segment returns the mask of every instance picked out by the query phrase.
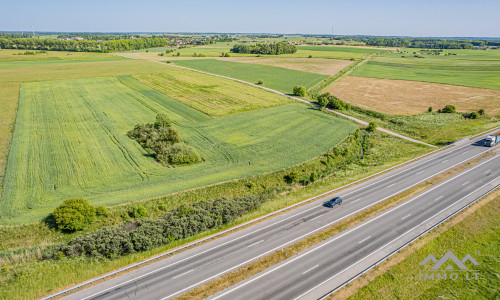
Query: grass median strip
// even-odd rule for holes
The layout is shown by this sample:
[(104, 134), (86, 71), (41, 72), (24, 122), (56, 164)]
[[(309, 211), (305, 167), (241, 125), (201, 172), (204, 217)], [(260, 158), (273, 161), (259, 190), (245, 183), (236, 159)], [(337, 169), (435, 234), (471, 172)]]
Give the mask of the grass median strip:
[(486, 153), (473, 160), (460, 165), (434, 177), (418, 185), (365, 210), (358, 214), (344, 220), (281, 250), (273, 253), (255, 261), (235, 271), (226, 274), (218, 278), (181, 295), (175, 299), (203, 299), (217, 293), (257, 274), (322, 242), (343, 231), (353, 227), (373, 217), (390, 208), (411, 198), (436, 185), (493, 156), (491, 153)]

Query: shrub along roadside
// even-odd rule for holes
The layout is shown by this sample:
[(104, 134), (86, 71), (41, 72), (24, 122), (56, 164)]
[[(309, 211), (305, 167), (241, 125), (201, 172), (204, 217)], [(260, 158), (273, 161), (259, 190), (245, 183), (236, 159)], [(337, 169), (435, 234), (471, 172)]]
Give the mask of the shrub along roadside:
[(44, 254), (44, 258), (60, 259), (65, 256), (71, 257), (84, 256), (104, 257), (111, 258), (140, 251), (146, 251), (173, 241), (187, 238), (208, 230), (221, 227), (225, 224), (233, 222), (237, 218), (248, 212), (253, 211), (269, 198), (264, 195), (251, 195), (243, 197), (237, 197), (232, 199), (222, 198), (210, 201), (203, 201), (188, 205), (183, 205), (162, 215), (157, 219), (141, 219), (118, 226), (107, 226), (95, 232), (78, 236), (65, 245), (48, 248)]

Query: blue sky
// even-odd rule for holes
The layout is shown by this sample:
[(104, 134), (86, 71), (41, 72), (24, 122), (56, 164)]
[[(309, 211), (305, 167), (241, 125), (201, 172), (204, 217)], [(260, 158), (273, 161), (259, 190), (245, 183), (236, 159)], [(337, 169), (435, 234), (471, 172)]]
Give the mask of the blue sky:
[(262, 32), (277, 33), (330, 33), (333, 25), (336, 34), (351, 35), (455, 36), (500, 37), (500, 0), (443, 0), (397, 1), (393, 0), (381, 1), (353, 0), (268, 1), (256, 0), (249, 1), (193, 0), (162, 1), (154, 0), (145, 1), (113, 0), (74, 0), (58, 1), (9, 0), (1, 5), (3, 13), (0, 22), (0, 31), (27, 30), (34, 24), (36, 31), (136, 32), (245, 32), (258, 33)]

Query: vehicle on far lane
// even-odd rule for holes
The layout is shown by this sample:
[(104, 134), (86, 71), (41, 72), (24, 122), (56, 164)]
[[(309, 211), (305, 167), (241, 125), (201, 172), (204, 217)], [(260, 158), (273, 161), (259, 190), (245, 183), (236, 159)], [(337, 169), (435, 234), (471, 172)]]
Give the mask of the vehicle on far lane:
[(341, 205), (341, 204), (343, 200), (339, 197), (335, 197), (330, 200), (326, 201), (323, 205), (326, 207), (328, 207), (333, 208), (336, 204)]
[(488, 147), (492, 147), (496, 145), (496, 144), (500, 142), (500, 132), (498, 132), (489, 136), (485, 139), (484, 145)]

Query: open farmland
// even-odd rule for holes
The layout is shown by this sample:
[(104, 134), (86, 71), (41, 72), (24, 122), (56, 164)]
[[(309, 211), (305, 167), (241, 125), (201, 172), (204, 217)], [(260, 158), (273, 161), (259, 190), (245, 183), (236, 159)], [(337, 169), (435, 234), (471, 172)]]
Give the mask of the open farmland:
[(366, 109), (377, 111), (389, 114), (408, 115), (419, 114), (425, 112), (431, 106), (436, 110), (450, 104), (456, 106), (458, 111), (476, 111), (481, 108), (485, 109), (486, 113), (493, 115), (500, 114), (500, 90), (486, 89), (431, 83), (412, 81), (347, 76), (341, 80), (329, 86), (324, 90), (348, 102)]
[(186, 67), (239, 79), (254, 83), (262, 80), (264, 86), (286, 93), (291, 93), (294, 86), (299, 85), (309, 88), (329, 76), (299, 71), (272, 66), (224, 61), (209, 59), (194, 60), (175, 61), (175, 64)]
[(14, 127), (20, 84), (19, 82), (0, 82), (0, 156), (0, 198), (2, 193), (2, 185), (9, 147), (10, 146), (11, 138)]
[[(11, 151), (8, 160), (3, 194), (0, 203), (0, 219), (2, 223), (21, 223), (37, 221), (44, 217), (65, 199), (73, 197), (86, 197), (95, 205), (113, 205), (167, 194), (178, 191), (232, 179), (245, 177), (293, 166), (319, 155), (335, 145), (357, 127), (351, 123), (325, 114), (301, 104), (290, 103), (276, 107), (256, 110), (216, 119), (210, 118), (187, 106), (180, 104), (172, 105), (174, 100), (130, 78), (103, 77), (86, 79), (22, 83), (19, 107)], [(136, 143), (125, 135), (135, 124), (153, 121), (157, 111), (165, 111), (170, 116), (186, 143), (194, 147), (204, 159), (204, 163), (178, 168), (165, 168), (160, 166)]]
[(331, 76), (336, 74), (353, 63), (352, 61), (317, 58), (286, 58), (264, 57), (231, 57), (227, 58), (216, 58), (219, 60), (230, 61), (234, 62), (260, 64), (295, 70), (318, 74)]
[(456, 50), (446, 52), (457, 54), (455, 55), (440, 56), (433, 55), (420, 55), (422, 58), (413, 57), (412, 55), (391, 53), (378, 56), (355, 70), (350, 75), (354, 76), (417, 81), (429, 82), (474, 87), (492, 89), (500, 89), (500, 50), (483, 51), (479, 50)]
[(158, 72), (163, 72), (168, 69), (168, 66), (152, 62), (131, 60), (130, 59), (106, 60), (95, 61), (68, 61), (64, 63), (40, 64), (35, 63), (31, 65), (21, 65), (16, 68), (7, 68), (3, 69), (0, 65), (0, 82), (16, 81), (21, 82), (46, 81), (51, 80), (68, 79), (87, 78), (101, 76), (107, 76), (126, 75), (139, 73)]
[(288, 98), (257, 88), (241, 83), (221, 78), (179, 68), (170, 67), (169, 72), (161, 73), (144, 74), (134, 75), (134, 77), (149, 86), (189, 106), (214, 117), (218, 117), (245, 111), (253, 110), (258, 108), (275, 106), (290, 102)]

